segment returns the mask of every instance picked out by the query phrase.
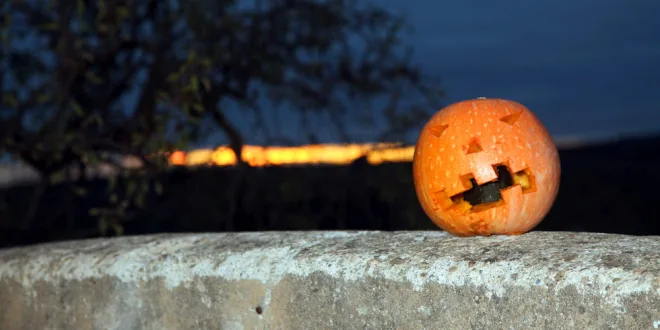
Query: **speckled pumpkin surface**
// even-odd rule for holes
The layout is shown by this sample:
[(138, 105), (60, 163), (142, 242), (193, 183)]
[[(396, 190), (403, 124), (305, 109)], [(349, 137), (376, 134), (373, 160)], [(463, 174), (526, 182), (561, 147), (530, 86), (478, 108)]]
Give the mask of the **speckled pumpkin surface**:
[(560, 163), (557, 149), (551, 136), (537, 117), (528, 109), (520, 103), (508, 100), (479, 98), (454, 103), (437, 112), (424, 127), (418, 139), (413, 160), (413, 171), (416, 193), (424, 210), (431, 220), (444, 230), (459, 236), (503, 234), (521, 234), (531, 230), (542, 221), (554, 202), (559, 189)]

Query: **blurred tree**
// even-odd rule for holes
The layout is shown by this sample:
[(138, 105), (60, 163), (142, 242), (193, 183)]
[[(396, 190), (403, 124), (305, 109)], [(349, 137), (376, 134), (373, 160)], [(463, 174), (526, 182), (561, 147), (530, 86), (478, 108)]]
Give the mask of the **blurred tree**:
[[(381, 9), (352, 0), (271, 0), (235, 1), (77, 0), (73, 1), (13, 0), (2, 3), (0, 65), (2, 98), (0, 108), (0, 157), (4, 154), (30, 165), (42, 175), (42, 183), (35, 193), (35, 206), (39, 203), (39, 192), (73, 166), (82, 172), (101, 162), (113, 164), (120, 173), (130, 173), (118, 163), (117, 155), (132, 155), (141, 161), (141, 174), (156, 173), (166, 165), (165, 152), (201, 140), (214, 130), (223, 131), (233, 150), (240, 156), (244, 136), (228, 118), (226, 110), (233, 106), (250, 112), (255, 118), (253, 130), (268, 131), (264, 105), (272, 111), (282, 108), (298, 110), (304, 122), (311, 116), (322, 116), (342, 140), (351, 140), (347, 124), (371, 125), (381, 117), (388, 123), (381, 136), (385, 139), (398, 139), (429, 116), (427, 111), (437, 109), (441, 91), (410, 62), (411, 52), (402, 42), (403, 20)], [(97, 214), (116, 219), (101, 222), (117, 225), (129, 203), (140, 205), (147, 190), (160, 187), (132, 180), (120, 192), (115, 188), (110, 194), (111, 208), (92, 210)], [(303, 124), (311, 142), (316, 140), (315, 129)], [(79, 187), (72, 185), (72, 192), (84, 194)]]

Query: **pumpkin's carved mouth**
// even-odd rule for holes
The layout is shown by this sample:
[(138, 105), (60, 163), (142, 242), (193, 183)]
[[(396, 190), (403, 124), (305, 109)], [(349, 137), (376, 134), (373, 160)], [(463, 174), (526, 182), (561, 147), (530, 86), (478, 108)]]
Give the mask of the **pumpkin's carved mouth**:
[(450, 197), (452, 203), (448, 208), (456, 208), (465, 212), (476, 212), (485, 210), (499, 205), (504, 203), (501, 192), (502, 190), (518, 185), (522, 188), (523, 193), (535, 192), (536, 188), (534, 177), (529, 169), (525, 169), (521, 171), (512, 173), (504, 163), (493, 166), (498, 175), (498, 179), (481, 185), (477, 184), (471, 173), (460, 178), (463, 184), (468, 190)]

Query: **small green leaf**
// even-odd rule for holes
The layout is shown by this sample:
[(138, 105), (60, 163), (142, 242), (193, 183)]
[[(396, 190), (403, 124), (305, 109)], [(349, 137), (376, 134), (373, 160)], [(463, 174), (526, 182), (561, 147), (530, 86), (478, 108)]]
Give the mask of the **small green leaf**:
[(128, 183), (127, 190), (127, 195), (131, 196), (132, 195), (134, 194), (137, 189), (137, 184), (134, 180), (130, 180)]
[(155, 188), (154, 188), (157, 195), (162, 195), (163, 193), (163, 186), (161, 182), (156, 182), (155, 184)]
[(166, 79), (166, 81), (170, 83), (174, 82), (179, 79), (180, 75), (178, 72), (173, 72), (175, 73), (171, 73)]
[(136, 195), (135, 201), (135, 205), (140, 208), (143, 208), (145, 205), (145, 195), (141, 193), (137, 197)]
[(206, 91), (210, 91), (211, 89), (211, 82), (209, 78), (205, 77), (201, 79), (201, 81)]
[(49, 31), (57, 31), (59, 28), (58, 24), (55, 22), (49, 22), (47, 23), (42, 24), (39, 26), (42, 30)]
[(104, 126), (104, 122), (103, 118), (100, 115), (96, 114), (98, 115), (94, 117), (94, 118), (98, 126), (102, 127)]
[(79, 22), (79, 26), (80, 32), (81, 32), (85, 33), (89, 31), (89, 29), (88, 25), (85, 21), (81, 21)]
[(95, 166), (99, 164), (100, 162), (100, 161), (97, 156), (93, 153), (88, 153), (86, 158), (86, 164), (90, 166)]
[(41, 104), (48, 102), (50, 99), (50, 95), (49, 95), (45, 93), (39, 93), (37, 96), (37, 102)]
[(77, 0), (77, 10), (78, 16), (81, 20), (83, 18), (86, 8), (85, 1), (83, 0)]
[(77, 102), (73, 101), (72, 103), (73, 109), (75, 114), (81, 116), (85, 114), (84, 110), (83, 109)]
[(108, 223), (106, 219), (104, 218), (99, 218), (97, 224), (100, 235), (104, 237), (107, 232), (108, 228)]
[(112, 223), (111, 226), (116, 236), (122, 236), (124, 232), (124, 227), (120, 224), (116, 223)]
[(199, 83), (200, 85), (199, 78), (196, 76), (192, 76), (190, 79), (190, 83), (191, 87), (194, 92), (198, 92), (199, 90)]
[(124, 6), (119, 6), (121, 7), (116, 8), (116, 13), (119, 20), (122, 20), (129, 16), (130, 12), (128, 8)]
[(99, 113), (94, 113), (90, 115), (89, 115), (84, 119), (82, 123), (82, 127), (87, 127), (92, 124), (96, 124), (99, 126), (103, 126), (103, 120), (100, 115)]
[(164, 91), (162, 90), (158, 90), (156, 94), (158, 99), (160, 102), (169, 101), (170, 99), (169, 95)]
[(108, 184), (107, 191), (109, 192), (114, 190), (116, 186), (117, 180), (115, 176), (110, 176), (108, 179)]
[(143, 193), (145, 193), (149, 191), (150, 186), (148, 181), (145, 180), (140, 183), (140, 187), (139, 191)]
[(103, 81), (99, 76), (92, 72), (87, 72), (85, 76), (91, 83), (96, 84), (102, 84), (103, 82)]
[(14, 94), (12, 93), (5, 93), (3, 96), (4, 103), (5, 103), (11, 107), (12, 108), (17, 108), (19, 104), (18, 100)]
[(192, 107), (196, 112), (200, 113), (200, 114), (205, 112), (205, 110), (206, 110), (202, 104), (198, 103), (194, 103), (192, 106)]
[(78, 196), (85, 196), (87, 194), (87, 190), (83, 187), (76, 187), (73, 189), (75, 194)]

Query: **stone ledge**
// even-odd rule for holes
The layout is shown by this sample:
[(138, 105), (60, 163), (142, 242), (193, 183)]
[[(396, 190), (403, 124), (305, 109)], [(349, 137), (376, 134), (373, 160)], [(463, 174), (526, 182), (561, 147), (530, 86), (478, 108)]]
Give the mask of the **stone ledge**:
[(362, 328), (395, 329), (572, 329), (649, 329), (660, 326), (660, 238), (581, 233), (533, 232), (519, 236), (457, 238), (441, 232), (264, 232), (260, 233), (160, 235), (77, 241), (0, 250), (0, 329), (351, 329)]

